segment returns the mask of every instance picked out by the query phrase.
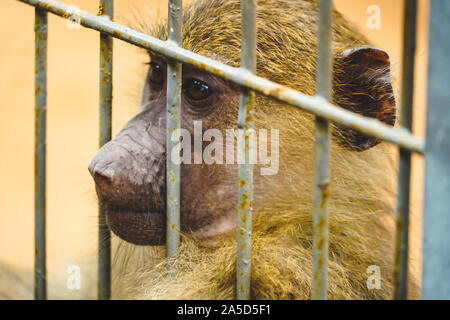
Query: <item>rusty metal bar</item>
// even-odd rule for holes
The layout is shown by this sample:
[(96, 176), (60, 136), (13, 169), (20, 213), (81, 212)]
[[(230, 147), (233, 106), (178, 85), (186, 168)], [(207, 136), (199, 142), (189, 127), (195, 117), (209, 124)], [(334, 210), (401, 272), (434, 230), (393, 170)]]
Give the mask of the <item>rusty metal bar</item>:
[[(329, 175), (330, 135), (330, 127), (329, 122), (325, 119), (320, 117), (316, 117), (315, 124), (315, 145), (314, 150), (315, 154), (314, 183), (313, 231), (312, 300), (325, 300), (327, 297), (327, 279), (328, 257), (328, 209)], [(320, 0), (320, 6), (318, 32), (319, 36), (317, 76), (317, 95), (328, 101), (331, 99), (331, 84), (332, 56), (331, 52), (332, 32), (332, 19), (333, 5), (332, 0)]]
[[(238, 163), (239, 165), (237, 225), (237, 258), (236, 295), (237, 299), (244, 300), (250, 299), (251, 264), (252, 232), (253, 188), (253, 166), (250, 160), (251, 148), (256, 147), (250, 143), (252, 131), (254, 128), (255, 104), (255, 93), (247, 88), (242, 88), (241, 90), (238, 120), (239, 137), (238, 142)], [(253, 74), (256, 73), (256, 0), (242, 0), (242, 41), (241, 68), (246, 71)]]
[[(113, 37), (102, 33), (100, 36), (100, 97), (99, 101), (100, 107), (100, 124), (99, 143), (100, 147), (110, 141), (112, 136), (112, 97), (113, 85), (112, 81), (113, 67)], [(111, 296), (111, 248), (110, 231), (106, 223), (106, 208), (100, 205), (99, 210), (98, 256), (98, 299), (103, 300), (108, 300)], [(114, 11), (114, 0), (100, 0), (100, 7), (99, 14), (105, 19), (112, 20)]]
[[(393, 128), (375, 119), (367, 118), (344, 109), (333, 105), (321, 97), (317, 96), (312, 97), (257, 76), (245, 70), (234, 68), (216, 61), (181, 48), (168, 41), (162, 41), (118, 24), (98, 17), (85, 11), (80, 11), (80, 18), (81, 25), (104, 33), (129, 43), (155, 52), (177, 61), (188, 64), (213, 74), (221, 78), (229, 80), (241, 86), (299, 108), (305, 111), (341, 125), (347, 128), (353, 129), (366, 135), (398, 145), (405, 149), (423, 154), (425, 149), (425, 142), (420, 138), (413, 136), (407, 129), (400, 127)], [(70, 7), (57, 1), (41, 0), (17, 0), (25, 3), (36, 6), (63, 17), (70, 17)]]
[(430, 4), (429, 55), (428, 74), (427, 131), (426, 167), (424, 218), (423, 266), (422, 299), (450, 299), (450, 239), (449, 235), (450, 225), (449, 203), (450, 187), (450, 107), (450, 65), (447, 61), (450, 50), (450, 39), (449, 35), (450, 25), (450, 0), (433, 0)]
[(47, 99), (47, 61), (48, 17), (47, 11), (37, 7), (35, 10), (35, 112), (35, 152), (34, 175), (35, 201), (34, 199), (35, 213), (35, 261), (34, 284), (34, 296), (36, 300), (45, 300), (47, 296), (46, 267), (46, 121)]
[[(166, 141), (166, 155), (167, 159), (166, 164), (166, 181), (167, 191), (166, 200), (167, 212), (166, 253), (167, 257), (171, 257), (175, 255), (178, 249), (180, 242), (180, 164), (173, 161), (172, 156), (172, 149), (179, 144), (180, 139), (179, 134), (176, 139), (172, 139), (172, 135), (175, 131), (179, 132), (181, 124), (181, 98), (182, 64), (171, 58), (168, 63), (167, 76), (167, 86)], [(169, 0), (168, 9), (168, 26), (169, 31), (168, 42), (178, 47), (182, 47), (182, 0)]]
[[(410, 188), (411, 166), (411, 151), (400, 148), (398, 191), (396, 218), (396, 231), (395, 242), (394, 265), (394, 299), (407, 299), (408, 256), (409, 216)], [(413, 104), (416, 39), (417, 0), (408, 0), (404, 2), (404, 27), (403, 50), (402, 81), (402, 86), (400, 116), (400, 125), (409, 130), (412, 130), (412, 116)]]

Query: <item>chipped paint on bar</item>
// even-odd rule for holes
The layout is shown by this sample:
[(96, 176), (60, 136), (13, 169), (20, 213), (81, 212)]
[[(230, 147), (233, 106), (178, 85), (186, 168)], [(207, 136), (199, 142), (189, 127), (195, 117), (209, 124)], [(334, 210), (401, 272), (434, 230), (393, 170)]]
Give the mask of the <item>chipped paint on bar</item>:
[[(314, 153), (315, 157), (314, 176), (314, 195), (313, 218), (313, 250), (312, 281), (312, 300), (325, 300), (327, 297), (328, 251), (328, 210), (329, 188), (329, 168), (330, 146), (330, 123), (325, 119), (320, 117), (316, 117), (315, 124), (315, 140)], [(332, 0), (320, 0), (320, 4), (318, 33), (319, 37), (317, 79), (317, 95), (328, 101), (331, 99), (332, 75), (331, 77), (332, 63), (331, 43), (332, 39), (332, 19), (333, 5)]]
[[(407, 299), (408, 256), (409, 218), (410, 187), (411, 171), (411, 152), (404, 149), (400, 149), (398, 188), (396, 216), (396, 233), (394, 241), (395, 245), (393, 282), (394, 288), (394, 299)], [(404, 24), (402, 80), (401, 105), (400, 112), (400, 125), (409, 130), (412, 130), (412, 114), (414, 90), (414, 76), (416, 36), (417, 0), (404, 1)]]
[[(252, 232), (253, 188), (253, 166), (250, 162), (250, 134), (254, 127), (255, 101), (255, 92), (242, 87), (241, 91), (238, 121), (238, 126), (240, 138), (238, 147), (239, 165), (237, 225), (237, 258), (236, 295), (237, 299), (244, 300), (250, 299), (251, 265)], [(241, 68), (252, 74), (256, 73), (256, 0), (242, 0), (242, 41)]]
[[(172, 132), (179, 131), (181, 124), (181, 92), (182, 70), (182, 64), (172, 59), (168, 61), (167, 76), (167, 86), (166, 141), (166, 184), (167, 188), (166, 201), (167, 212), (166, 237), (166, 253), (167, 257), (173, 257), (177, 252), (180, 242), (180, 165), (176, 163), (172, 160), (172, 151), (179, 143), (179, 136), (177, 141), (172, 141)], [(182, 46), (182, 0), (169, 0), (168, 9), (168, 25), (169, 34), (168, 41), (175, 46)]]
[[(100, 36), (100, 53), (99, 106), (99, 146), (101, 147), (112, 139), (112, 99), (113, 47), (113, 37), (102, 33)], [(111, 236), (110, 231), (106, 223), (106, 208), (99, 204), (99, 209), (98, 254), (98, 270), (97, 291), (98, 299), (103, 300), (108, 300), (111, 296)], [(99, 10), (98, 14), (102, 16), (103, 19), (112, 20), (114, 11), (114, 5), (113, 0), (100, 0)]]
[(35, 8), (35, 97), (35, 132), (34, 177), (34, 187), (35, 199), (34, 203), (35, 211), (35, 256), (34, 279), (34, 298), (37, 300), (45, 300), (47, 296), (46, 257), (46, 130), (47, 96), (47, 50), (48, 28), (48, 16), (46, 11), (40, 8)]

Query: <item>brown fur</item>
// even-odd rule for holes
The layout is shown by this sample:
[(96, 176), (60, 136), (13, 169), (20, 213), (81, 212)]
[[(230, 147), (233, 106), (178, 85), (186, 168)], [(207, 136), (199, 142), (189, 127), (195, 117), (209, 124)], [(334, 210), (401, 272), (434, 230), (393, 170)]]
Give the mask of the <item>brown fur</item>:
[[(251, 287), (252, 299), (309, 299), (311, 295), (311, 284), (313, 153), (313, 116), (262, 96), (256, 96), (256, 127), (280, 129), (280, 171), (274, 176), (255, 176), (255, 213), (254, 211)], [(394, 198), (396, 186), (396, 163), (394, 148), (384, 143), (363, 152), (356, 152), (340, 143), (337, 129), (332, 145), (330, 201), (329, 208), (330, 221), (329, 284), (328, 296), (332, 299), (389, 299), (392, 295), (392, 255)], [(168, 270), (163, 247), (138, 247), (116, 239), (116, 254), (113, 266), (114, 282), (113, 293), (116, 298), (161, 299), (231, 299), (235, 297), (236, 243), (233, 237), (223, 238), (215, 248), (204, 248), (188, 236), (184, 236), (177, 256)], [(257, 74), (311, 95), (315, 93), (317, 6), (317, 1), (271, 0), (258, 0), (258, 29)], [(241, 16), (239, 0), (196, 1), (186, 9), (184, 16), (184, 48), (235, 66), (239, 66)], [(365, 46), (369, 43), (350, 27), (340, 14), (334, 13), (333, 51), (337, 54), (348, 48)], [(366, 283), (368, 276), (366, 270), (371, 264), (381, 267), (381, 290), (368, 290)], [(145, 28), (146, 32), (163, 39), (168, 35), (164, 24)], [(411, 297), (417, 297), (416, 280), (411, 278)], [(210, 210), (214, 210), (215, 203), (210, 203)]]

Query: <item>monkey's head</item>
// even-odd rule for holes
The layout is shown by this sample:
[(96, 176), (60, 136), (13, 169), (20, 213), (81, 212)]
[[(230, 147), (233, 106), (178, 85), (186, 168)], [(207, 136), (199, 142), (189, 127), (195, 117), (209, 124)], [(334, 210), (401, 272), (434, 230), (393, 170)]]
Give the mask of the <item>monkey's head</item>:
[[(107, 222), (112, 231), (123, 240), (139, 245), (160, 245), (165, 243), (166, 223), (166, 145), (167, 59), (150, 51), (150, 62), (144, 88), (141, 110), (114, 139), (101, 148), (88, 167), (94, 179), (99, 200), (108, 209)], [(235, 129), (237, 125), (240, 87), (186, 64), (182, 68), (182, 104), (181, 121), (184, 161), (181, 165), (181, 229), (203, 243), (212, 244), (222, 237), (235, 234), (236, 222), (238, 177), (236, 161), (226, 164), (226, 153), (237, 147), (229, 145), (226, 129)], [(315, 93), (318, 9), (315, 1), (281, 0), (267, 0), (258, 8), (257, 25), (258, 29), (257, 74), (310, 95)], [(279, 130), (279, 151), (274, 149), (275, 142), (270, 143), (278, 170), (266, 176), (260, 174), (260, 168), (268, 165), (259, 163), (255, 168), (255, 199), (253, 205), (256, 218), (259, 211), (269, 208), (271, 201), (288, 196), (297, 196), (310, 203), (312, 185), (313, 117), (296, 109), (258, 95), (256, 99), (256, 129), (267, 129), (270, 141), (270, 130)], [(372, 118), (376, 118), (390, 125), (395, 123), (395, 104), (390, 78), (389, 57), (384, 51), (369, 47), (363, 37), (351, 29), (339, 14), (335, 12), (333, 48), (335, 54), (333, 69), (334, 80), (333, 101), (339, 106)], [(184, 48), (234, 66), (239, 66), (241, 35), (240, 0), (201, 0), (193, 3), (184, 11), (183, 44)], [(358, 155), (380, 142), (350, 130), (334, 126), (332, 147), (342, 153)], [(157, 25), (145, 31), (164, 40), (168, 36), (165, 25)], [(293, 186), (303, 189), (302, 195), (286, 195)], [(206, 153), (216, 160), (222, 156), (222, 162), (205, 160)], [(194, 140), (200, 136), (200, 145)]]

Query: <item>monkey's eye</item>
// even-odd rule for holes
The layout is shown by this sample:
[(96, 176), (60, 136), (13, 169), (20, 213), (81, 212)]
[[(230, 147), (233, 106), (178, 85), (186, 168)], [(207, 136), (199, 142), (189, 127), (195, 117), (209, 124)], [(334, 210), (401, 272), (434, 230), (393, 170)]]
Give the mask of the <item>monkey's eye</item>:
[(194, 78), (191, 78), (187, 79), (184, 85), (184, 90), (188, 98), (192, 100), (197, 101), (203, 100), (210, 96), (213, 90), (212, 90), (208, 84), (200, 80)]
[(151, 62), (150, 64), (149, 77), (150, 82), (156, 85), (161, 85), (163, 84), (165, 79), (163, 71), (161, 65), (158, 64), (154, 62)]

